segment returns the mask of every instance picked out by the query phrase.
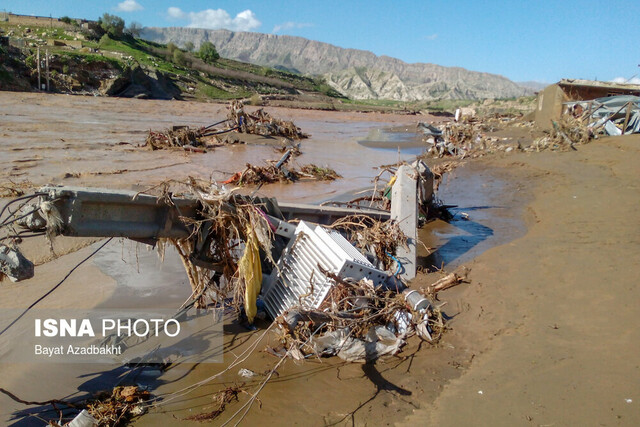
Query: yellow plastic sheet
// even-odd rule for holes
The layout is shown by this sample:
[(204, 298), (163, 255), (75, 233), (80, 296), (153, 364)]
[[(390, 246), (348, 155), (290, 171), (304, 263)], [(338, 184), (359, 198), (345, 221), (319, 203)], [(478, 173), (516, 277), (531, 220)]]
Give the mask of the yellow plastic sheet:
[(246, 232), (246, 246), (242, 257), (239, 262), (239, 275), (245, 284), (245, 295), (244, 302), (246, 314), (249, 322), (252, 324), (257, 312), (256, 300), (261, 289), (262, 275), (259, 252), (258, 239), (252, 227), (248, 226)]

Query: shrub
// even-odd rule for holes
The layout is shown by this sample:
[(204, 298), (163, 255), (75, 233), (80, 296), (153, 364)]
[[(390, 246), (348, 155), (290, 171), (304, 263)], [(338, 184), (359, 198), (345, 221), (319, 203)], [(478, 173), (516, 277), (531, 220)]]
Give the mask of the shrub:
[(202, 43), (198, 52), (198, 56), (206, 63), (211, 64), (220, 58), (220, 57), (215, 47), (212, 43), (207, 41)]
[(100, 38), (99, 42), (99, 46), (105, 46), (109, 45), (112, 41), (112, 40), (109, 36), (109, 34), (105, 34)]
[(182, 66), (186, 66), (189, 62), (184, 52), (176, 48), (173, 52), (173, 62), (178, 65)]
[(250, 104), (254, 106), (262, 106), (262, 97), (258, 94), (256, 93), (252, 95), (250, 99)]

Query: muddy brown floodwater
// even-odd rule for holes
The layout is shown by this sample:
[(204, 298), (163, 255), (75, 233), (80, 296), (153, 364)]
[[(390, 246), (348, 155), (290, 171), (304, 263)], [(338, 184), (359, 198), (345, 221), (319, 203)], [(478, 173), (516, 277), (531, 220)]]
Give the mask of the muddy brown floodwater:
[[(471, 267), (470, 283), (440, 293), (450, 328), (436, 347), (411, 340), (399, 356), (373, 364), (347, 364), (336, 358), (283, 363), (244, 419), (244, 424), (289, 425), (433, 425), (637, 425), (640, 421), (639, 329), (634, 325), (639, 314), (637, 282), (640, 250), (639, 187), (640, 138), (634, 136), (599, 140), (570, 153), (510, 154), (471, 161), (445, 178), (438, 196), (457, 213), (452, 222), (432, 221), (420, 231), (420, 238), (432, 251), (421, 250), (420, 261), (424, 269), (411, 286), (426, 286), (440, 276), (432, 270)], [(162, 129), (174, 124), (207, 125), (226, 116), (224, 105), (166, 101), (151, 101), (0, 92), (0, 181), (30, 182), (35, 186), (51, 183), (128, 189), (148, 186), (170, 178), (182, 179), (189, 175), (225, 179), (247, 164), (280, 157), (270, 145), (225, 146), (205, 154), (138, 150), (149, 129)], [(257, 331), (247, 331), (228, 313), (224, 329), (224, 363), (178, 364), (163, 373), (146, 367), (127, 377), (121, 365), (0, 363), (0, 386), (29, 401), (76, 397), (111, 387), (122, 379), (150, 386), (166, 403), (134, 422), (140, 425), (192, 425), (185, 417), (213, 410), (211, 395), (227, 386), (242, 385), (251, 394), (263, 378), (247, 379), (237, 375), (241, 367), (262, 374), (278, 361), (262, 349), (276, 338), (271, 333), (241, 365), (180, 398), (172, 394), (220, 371), (257, 340), (269, 324), (259, 322)], [(303, 141), (299, 163), (327, 164), (345, 177), (335, 182), (263, 186), (259, 193), (289, 201), (317, 202), (369, 186), (376, 167), (415, 155), (415, 124), (430, 117), (328, 112), (268, 108), (272, 116), (293, 121), (313, 138)], [(188, 282), (176, 255), (170, 252), (161, 264), (155, 253), (130, 242), (113, 241), (38, 306), (45, 308), (75, 308), (178, 307), (189, 295)], [(24, 309), (55, 284), (101, 242), (60, 238), (55, 242), (56, 256), (51, 255), (44, 241), (27, 242), (24, 252), (38, 263), (35, 277), (22, 283), (0, 283), (0, 324), (4, 328), (12, 309)], [(33, 414), (40, 408), (27, 408), (0, 394), (0, 417), (5, 425), (43, 425)], [(1, 337), (0, 359), (11, 351), (9, 343), (30, 330), (25, 322), (18, 322)], [(242, 393), (213, 424), (222, 424), (248, 400)]]

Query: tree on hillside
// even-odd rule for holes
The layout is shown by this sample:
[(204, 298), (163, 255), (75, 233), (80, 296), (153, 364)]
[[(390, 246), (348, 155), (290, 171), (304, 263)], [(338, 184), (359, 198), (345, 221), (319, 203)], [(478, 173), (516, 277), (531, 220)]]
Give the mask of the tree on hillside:
[(135, 38), (139, 38), (143, 27), (140, 23), (133, 21), (128, 26), (125, 32), (128, 35)]
[(187, 41), (184, 45), (184, 50), (188, 52), (193, 52), (194, 48), (195, 48), (194, 44), (190, 41)]
[(116, 39), (120, 39), (124, 35), (125, 21), (121, 18), (115, 15), (111, 15), (105, 12), (102, 17), (99, 18), (98, 23), (104, 32), (112, 38)]
[(189, 65), (189, 61), (183, 51), (179, 49), (177, 49), (173, 51), (173, 62), (178, 65), (182, 66), (186, 66)]
[(198, 52), (198, 56), (206, 63), (211, 64), (220, 58), (220, 57), (214, 45), (210, 42), (207, 41), (202, 43)]

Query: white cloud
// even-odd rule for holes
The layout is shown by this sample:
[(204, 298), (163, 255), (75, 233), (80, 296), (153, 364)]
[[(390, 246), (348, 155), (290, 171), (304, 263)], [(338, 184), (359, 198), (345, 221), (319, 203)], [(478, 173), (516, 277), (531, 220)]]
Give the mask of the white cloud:
[(425, 39), (430, 40), (434, 40), (438, 38), (438, 34), (436, 33), (433, 34), (425, 36)]
[(610, 82), (619, 83), (640, 84), (640, 77), (633, 77), (630, 79), (629, 79), (622, 77), (617, 77), (613, 79)]
[(248, 31), (260, 27), (261, 23), (256, 16), (251, 10), (246, 10), (239, 13), (233, 18), (224, 9), (208, 9), (197, 12), (185, 12), (177, 7), (169, 7), (167, 11), (168, 17), (172, 19), (189, 21), (187, 27), (211, 29), (226, 29), (234, 31)]
[(276, 25), (275, 25), (272, 31), (274, 34), (279, 32), (283, 30), (296, 29), (302, 28), (311, 27), (314, 25), (310, 23), (298, 23), (289, 21), (282, 24)]
[(169, 7), (167, 11), (169, 17), (173, 19), (185, 19), (187, 18), (187, 14), (177, 7)]
[(139, 11), (144, 9), (143, 6), (138, 3), (134, 0), (124, 0), (124, 1), (118, 4), (116, 8), (116, 11), (126, 12), (130, 12)]

